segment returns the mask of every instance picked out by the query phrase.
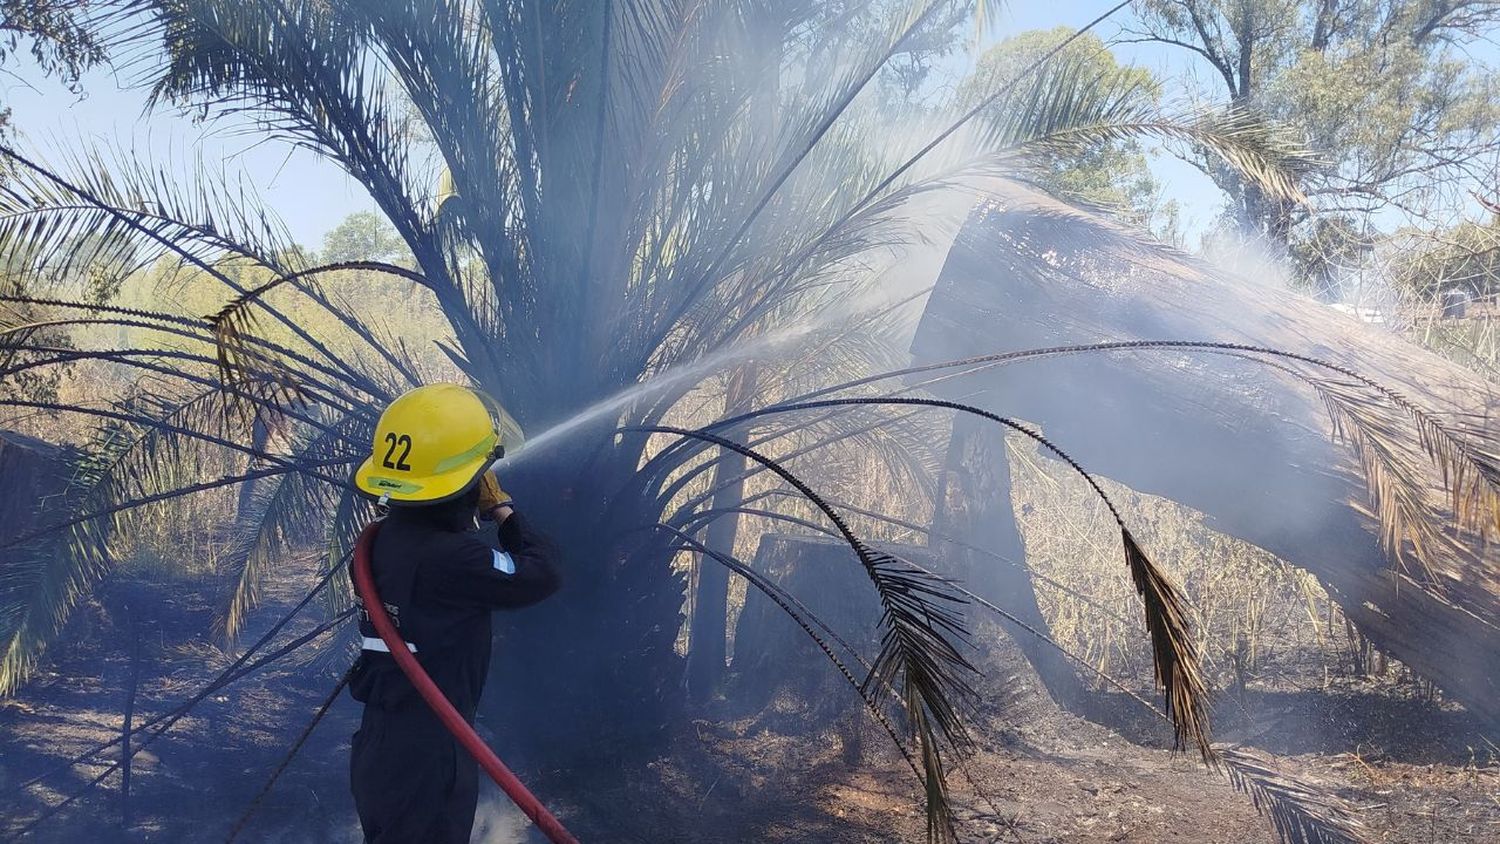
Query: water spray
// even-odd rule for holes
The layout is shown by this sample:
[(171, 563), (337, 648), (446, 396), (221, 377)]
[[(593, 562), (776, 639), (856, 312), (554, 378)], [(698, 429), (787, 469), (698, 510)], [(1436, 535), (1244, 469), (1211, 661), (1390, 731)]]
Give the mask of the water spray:
[(548, 448), (595, 421), (617, 414), (637, 400), (658, 394), (687, 383), (695, 382), (729, 364), (777, 350), (785, 344), (799, 340), (818, 328), (822, 321), (805, 321), (723, 349), (688, 365), (671, 367), (593, 404), (545, 430), (534, 438), (527, 439), (514, 451), (509, 451), (492, 464), (490, 469), (512, 468), (528, 456)]

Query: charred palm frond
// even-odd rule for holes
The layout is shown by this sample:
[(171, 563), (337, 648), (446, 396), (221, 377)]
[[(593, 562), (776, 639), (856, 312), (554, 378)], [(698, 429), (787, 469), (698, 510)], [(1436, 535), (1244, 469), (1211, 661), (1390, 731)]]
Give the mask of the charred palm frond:
[[(862, 701), (866, 709), (883, 728), (915, 775), (922, 781), (929, 801), (933, 799), (932, 790), (910, 751), (881, 707), (868, 682), (860, 682), (821, 636), (811, 628), (815, 625), (854, 658), (865, 670), (867, 677), (876, 677), (871, 666), (852, 645), (793, 595), (741, 561), (708, 547), (677, 527), (663, 522), (653, 527), (669, 531), (683, 543), (679, 548), (708, 556), (741, 576), (791, 617), (823, 652)], [(737, 511), (789, 522), (841, 540), (843, 536), (835, 529), (783, 514), (738, 508), (727, 511), (706, 511), (692, 514), (685, 521), (692, 524)], [(902, 702), (899, 693), (887, 683), (880, 682), (881, 689), (898, 703)], [(977, 793), (982, 794), (960, 758), (959, 769)], [(939, 819), (929, 814), (929, 838), (941, 838), (941, 833), (930, 826)], [(940, 771), (942, 760), (924, 760), (924, 765), (932, 764)], [(973, 598), (972, 593), (955, 586), (960, 593)]]
[[(274, 418), (292, 409), (307, 407), (309, 400), (294, 371), (288, 370), (276, 354), (267, 352), (256, 333), (256, 306), (262, 303), (266, 294), (284, 285), (295, 284), (303, 291), (317, 291), (304, 282), (320, 273), (356, 270), (379, 272), (421, 282), (422, 276), (409, 270), (379, 262), (354, 261), (321, 266), (284, 275), (243, 293), (206, 319), (212, 330), (220, 377), (226, 386), (239, 386), (256, 380), (256, 373), (272, 373), (273, 378), (268, 382), (273, 388), (251, 406), (258, 415), (265, 418)], [(410, 384), (417, 384), (417, 379), (410, 366), (389, 351), (381, 348), (381, 353)], [(379, 396), (384, 391), (372, 390)]]
[[(1397, 391), (1350, 368), (1308, 356), (1264, 348), (1231, 346), (1230, 351), (1248, 352), (1310, 364), (1348, 379), (1348, 383), (1296, 374), (1317, 389), (1329, 411), (1337, 433), (1349, 437), (1368, 469), (1373, 460), (1387, 465), (1383, 477), (1400, 474), (1404, 483), (1389, 484), (1383, 492), (1378, 477), (1368, 477), (1391, 553), (1399, 553), (1399, 540), (1403, 537), (1416, 543), (1423, 528), (1414, 514), (1421, 510), (1415, 499), (1426, 486), (1419, 468), (1399, 453), (1410, 438), (1400, 428), (1403, 421), (1416, 429), (1418, 445), (1438, 471), (1456, 527), (1485, 539), (1500, 534), (1500, 456), (1489, 433), (1477, 425), (1467, 426), (1460, 420), (1444, 420)], [(1393, 495), (1413, 498), (1406, 504), (1392, 503)], [(1371, 452), (1373, 448), (1385, 453), (1378, 457)]]
[(838, 642), (863, 665), (864, 661), (853, 648), (839, 639), (832, 629), (792, 595), (738, 559), (705, 545), (679, 529), (659, 522), (654, 528), (669, 531), (681, 544), (678, 548), (702, 554), (745, 578), (748, 583), (761, 592), (791, 618), (818, 647), (860, 698), (865, 707), (886, 732), (913, 772), (921, 779), (922, 773), (909, 749), (869, 688), (859, 680), (823, 637), (812, 626), (817, 625)]
[[(1384, 548), (1398, 564), (1406, 565), (1408, 545), (1416, 562), (1425, 567), (1428, 561), (1462, 549), (1444, 529), (1449, 523), (1487, 538), (1497, 535), (1499, 526), (1492, 520), (1500, 515), (1500, 491), (1493, 482), (1500, 477), (1492, 474), (1500, 465), (1500, 459), (1466, 437), (1462, 445), (1450, 432), (1421, 427), (1421, 452), (1406, 447), (1409, 440), (1402, 415), (1392, 415), (1390, 405), (1355, 384), (1327, 379), (1304, 379), (1313, 385), (1322, 399), (1337, 437), (1348, 443), (1359, 459)], [(1436, 513), (1429, 490), (1429, 474), (1421, 459), (1423, 451), (1440, 469), (1442, 485), (1448, 490), (1449, 513)]]
[[(1336, 437), (1353, 449), (1364, 475), (1371, 503), (1370, 514), (1379, 528), (1382, 547), (1403, 570), (1411, 557), (1424, 569), (1423, 585), (1449, 593), (1428, 563), (1443, 556), (1461, 556), (1473, 552), (1459, 541), (1466, 530), (1485, 540), (1494, 533), (1488, 523), (1472, 525), (1473, 516), (1496, 506), (1478, 499), (1495, 492), (1476, 485), (1447, 482), (1448, 471), (1473, 471), (1468, 465), (1449, 462), (1458, 434), (1450, 430), (1433, 431), (1433, 436), (1444, 445), (1436, 449), (1410, 449), (1410, 437), (1403, 428), (1410, 418), (1400, 405), (1384, 400), (1360, 381), (1317, 377), (1271, 360), (1236, 352), (1225, 352), (1230, 356), (1276, 369), (1312, 387), (1322, 401)], [(1500, 466), (1500, 457), (1484, 445), (1490, 438), (1486, 431), (1477, 429), (1463, 433), (1462, 447), (1490, 467)], [(1446, 497), (1432, 495), (1424, 453), (1436, 460), (1450, 494)], [(1450, 508), (1445, 512), (1434, 501), (1446, 500)], [(1450, 524), (1458, 526), (1458, 536), (1444, 528)], [(1454, 496), (1467, 496), (1467, 503), (1461, 505)]]
[(1362, 825), (1343, 801), (1321, 789), (1279, 770), (1272, 758), (1248, 748), (1221, 746), (1216, 749), (1234, 789), (1249, 796), (1257, 809), (1270, 820), (1283, 844), (1364, 844), (1369, 840)]
[[(850, 419), (846, 417), (827, 420), (821, 425), (814, 423), (800, 430), (811, 434), (810, 439), (777, 458), (783, 464), (799, 458), (816, 454), (834, 443), (849, 443), (864, 449), (882, 441), (873, 434), (883, 428), (899, 427), (921, 414), (918, 410), (895, 418)], [(701, 506), (712, 498), (726, 484), (740, 482), (768, 469), (758, 464), (730, 478), (716, 478), (717, 484), (681, 502), (680, 509), (691, 510)], [(672, 482), (663, 484), (659, 495), (662, 501), (670, 501), (690, 483), (712, 464), (700, 464), (684, 470)], [(748, 445), (757, 449), (783, 434), (780, 432), (751, 440)], [(647, 473), (673, 467), (671, 460), (651, 463), (641, 471)], [(898, 455), (893, 466), (910, 468), (911, 454)], [(893, 449), (883, 449), (887, 454)]]
[(172, 255), (229, 285), (234, 283), (216, 264), (220, 250), (191, 239), (192, 224), (179, 217), (109, 203), (100, 193), (113, 187), (99, 161), (90, 162), (81, 181), (68, 178), (8, 146), (0, 143), (0, 157), (18, 166), (15, 175), (0, 193), (0, 242), (17, 251), (25, 249), (26, 262), (11, 261), (21, 272), (35, 276), (57, 267), (67, 268), (82, 260), (91, 270), (111, 273), (101, 284), (106, 290), (115, 288), (130, 274), (145, 268), (161, 254)]
[(930, 834), (939, 841), (952, 840), (952, 817), (947, 795), (947, 781), (937, 744), (940, 736), (961, 754), (967, 751), (970, 740), (959, 710), (974, 693), (965, 676), (975, 670), (957, 648), (967, 635), (957, 608), (963, 602), (946, 581), (922, 572), (863, 542), (854, 534), (842, 517), (807, 485), (780, 464), (743, 445), (709, 433), (665, 426), (641, 426), (622, 430), (702, 439), (747, 457), (778, 475), (816, 506), (829, 519), (855, 553), (878, 592), (882, 605), (883, 642), (869, 675), (861, 685), (864, 692), (877, 685), (890, 685), (901, 691), (907, 723), (919, 743)]
[(1120, 530), (1125, 560), (1143, 605), (1146, 624), (1151, 638), (1157, 684), (1164, 694), (1167, 711), (1172, 717), (1178, 748), (1194, 743), (1206, 763), (1213, 759), (1210, 736), (1208, 691), (1195, 641), (1189, 631), (1187, 603), (1165, 573), (1149, 559), (1124, 522), (1123, 517), (1094, 477), (1079, 463), (1039, 433), (1016, 421), (972, 406), (942, 400), (908, 397), (828, 399), (780, 405), (750, 414), (750, 418), (761, 415), (841, 406), (872, 405), (916, 406), (946, 409), (976, 415), (1020, 433), (1038, 443), (1079, 474), (1103, 501)]
[[(196, 353), (171, 350), (130, 348), (114, 349), (80, 349), (62, 346), (21, 345), (10, 347), (17, 352), (34, 353), (23, 360), (12, 359), (0, 367), (0, 377), (20, 375), (30, 370), (87, 361), (125, 365), (144, 378), (177, 379), (186, 385), (211, 386), (220, 394), (228, 393), (234, 401), (224, 408), (226, 427), (246, 428), (260, 417), (245, 419), (243, 412), (254, 412), (255, 403), (266, 393), (257, 382), (251, 381), (241, 385), (225, 385), (216, 378), (191, 375), (183, 366), (205, 365), (211, 367), (216, 363), (214, 358)], [(333, 390), (304, 382), (303, 393), (317, 397), (319, 401), (357, 418), (364, 418), (365, 414), (357, 413), (348, 396)], [(326, 433), (329, 427), (315, 417), (294, 408), (282, 408), (281, 420), (303, 424)], [(275, 376), (259, 376), (268, 380)]]
[[(773, 346), (764, 358), (756, 358), (756, 365), (778, 391), (798, 394), (824, 379), (829, 371), (863, 372), (887, 369), (896, 362), (896, 313), (912, 300), (907, 299), (871, 310), (860, 310), (825, 328), (815, 328)], [(932, 446), (940, 439), (920, 424), (920, 413), (904, 417), (918, 424), (895, 424), (888, 418), (877, 424), (842, 413), (831, 413), (798, 429), (812, 438), (780, 458), (783, 462), (832, 442), (841, 442), (881, 455), (903, 489), (928, 493), (942, 457)], [(644, 463), (637, 473), (639, 494), (649, 494), (667, 502), (714, 464), (704, 463), (688, 468), (667, 486), (655, 486), (709, 444), (683, 438), (667, 446)], [(661, 398), (642, 416), (652, 423), (658, 422), (681, 401), (685, 391), (663, 390)], [(746, 444), (757, 449), (779, 437), (775, 433), (749, 439)], [(696, 508), (707, 493), (681, 503), (680, 507)], [(747, 474), (721, 481), (741, 481), (751, 476)], [(799, 320), (798, 313), (787, 313), (787, 320)], [(757, 466), (748, 471), (755, 474), (765, 470)]]
[[(935, 541), (954, 546), (996, 562), (1025, 571), (1030, 578), (1077, 600), (1121, 623), (1129, 623), (1128, 619), (1114, 608), (1105, 605), (1088, 595), (1031, 568), (1021, 561), (964, 541), (954, 535), (940, 532), (911, 521), (861, 507), (846, 501), (825, 497), (828, 502), (836, 508), (863, 516), (877, 522), (917, 533)], [(771, 490), (763, 495), (791, 495), (787, 490)]]
[[(263, 301), (267, 294), (283, 286), (292, 285), (305, 292), (317, 289), (309, 286), (308, 281), (321, 274), (350, 271), (372, 272), (393, 276), (427, 287), (425, 276), (403, 267), (376, 261), (346, 261), (322, 265), (285, 274), (244, 292), (206, 319), (212, 328), (219, 359), (221, 374), (226, 383), (237, 383), (244, 380), (248, 372), (278, 371), (278, 360), (255, 347), (252, 341), (255, 336), (255, 306)], [(287, 383), (285, 396), (278, 397), (286, 403), (303, 403), (303, 398), (296, 383)], [(409, 366), (403, 365), (399, 358), (387, 353), (386, 358), (414, 385), (417, 379)]]
[[(195, 695), (172, 709), (136, 723), (129, 734), (133, 737), (152, 729), (157, 734), (168, 729), (201, 702), (220, 689), (295, 651), (348, 617), (349, 613), (331, 614), (334, 620), (253, 661), (253, 657), (269, 644), (315, 597), (324, 591), (335, 574), (342, 571), (352, 554), (321, 575), (300, 600)], [(18, 793), (88, 761), (124, 741), (124, 735), (118, 735), (73, 756), (59, 765), (39, 773), (12, 787), (8, 793)]]
[[(378, 506), (355, 489), (346, 489), (341, 492), (325, 527), (322, 545), (322, 571), (337, 569), (352, 555), (359, 534), (363, 527), (378, 516)], [(354, 601), (352, 582), (346, 579), (336, 582), (323, 592), (323, 610), (326, 615), (332, 615), (351, 607)]]
[[(129, 757), (132, 759), (173, 727), (214, 692), (279, 660), (298, 653), (327, 633), (336, 629), (353, 617), (353, 610), (349, 610), (263, 656), (236, 669), (228, 670), (194, 696), (174, 709), (133, 727), (129, 735), (133, 739), (139, 737), (139, 741), (131, 745)], [(119, 758), (105, 766), (99, 774), (28, 822), (17, 833), (18, 838), (38, 828), (73, 804), (121, 768), (127, 760)], [(23, 783), (17, 790), (28, 788), (59, 772), (80, 764), (103, 750), (123, 742), (126, 734), (122, 733), (111, 740), (75, 758), (68, 763)]]
[[(1065, 656), (1083, 670), (1087, 671), (1142, 705), (1168, 723), (1172, 723), (1169, 716), (1114, 677), (1100, 670), (1084, 657), (1068, 649), (1055, 639), (980, 595), (954, 582), (953, 588), (971, 602), (989, 610)], [(835, 539), (841, 538), (836, 530), (793, 516), (768, 510), (741, 507), (733, 511), (798, 526)], [(935, 576), (939, 574), (909, 559), (902, 558), (904, 562)], [(722, 515), (723, 511), (703, 511), (694, 517), (710, 518)], [(856, 508), (829, 499), (830, 504), (841, 509), (859, 512)], [(772, 490), (792, 495), (791, 491)]]
[[(1216, 760), (1237, 790), (1250, 796), (1258, 811), (1270, 819), (1279, 839), (1286, 844), (1363, 844), (1368, 840), (1349, 806), (1336, 796), (1280, 771), (1271, 757), (1246, 748), (1214, 745)], [(1172, 717), (1084, 658), (992, 602), (960, 586), (954, 587), (970, 601), (995, 613), (1064, 655), (1078, 666), (1109, 684), (1166, 723), (1173, 723)], [(756, 515), (797, 525), (825, 535), (838, 536), (835, 530), (799, 518), (769, 511), (755, 511)]]

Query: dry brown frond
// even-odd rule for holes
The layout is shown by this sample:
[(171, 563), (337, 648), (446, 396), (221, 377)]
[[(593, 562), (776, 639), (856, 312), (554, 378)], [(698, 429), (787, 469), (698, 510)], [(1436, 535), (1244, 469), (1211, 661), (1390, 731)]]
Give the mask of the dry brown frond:
[(1127, 565), (1143, 605), (1145, 621), (1150, 633), (1157, 684), (1163, 689), (1167, 711), (1173, 722), (1176, 744), (1180, 749), (1190, 742), (1196, 745), (1206, 763), (1215, 759), (1215, 749), (1210, 745), (1209, 698), (1195, 639), (1190, 634), (1186, 604), (1175, 586), (1145, 553), (1128, 529), (1121, 525), (1121, 531)]
[[(1415, 416), (1350, 382), (1308, 378), (1323, 400), (1336, 436), (1352, 448), (1363, 470), (1383, 547), (1403, 570), (1409, 558), (1417, 563), (1429, 582), (1437, 582), (1432, 563), (1442, 555), (1463, 555), (1466, 546), (1450, 528), (1484, 541), (1500, 532), (1500, 489), (1495, 456), (1479, 444), (1486, 440), (1458, 435), (1423, 415)], [(1409, 433), (1413, 422), (1419, 431), (1415, 444)]]

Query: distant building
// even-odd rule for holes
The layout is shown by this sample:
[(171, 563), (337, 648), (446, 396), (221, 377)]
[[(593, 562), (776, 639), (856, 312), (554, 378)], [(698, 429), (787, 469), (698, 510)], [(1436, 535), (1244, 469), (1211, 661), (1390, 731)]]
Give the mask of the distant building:
[(1452, 289), (1443, 292), (1440, 299), (1442, 307), (1441, 316), (1445, 318), (1461, 319), (1466, 316), (1468, 305), (1472, 298), (1467, 291), (1460, 289)]

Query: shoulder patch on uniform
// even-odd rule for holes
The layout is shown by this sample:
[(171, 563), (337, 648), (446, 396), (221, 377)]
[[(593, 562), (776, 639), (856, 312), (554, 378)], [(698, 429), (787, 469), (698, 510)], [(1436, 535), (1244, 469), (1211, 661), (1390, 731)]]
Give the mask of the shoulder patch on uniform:
[(493, 560), (493, 568), (507, 575), (514, 575), (516, 571), (516, 567), (513, 558), (507, 553), (496, 549), (492, 550)]

